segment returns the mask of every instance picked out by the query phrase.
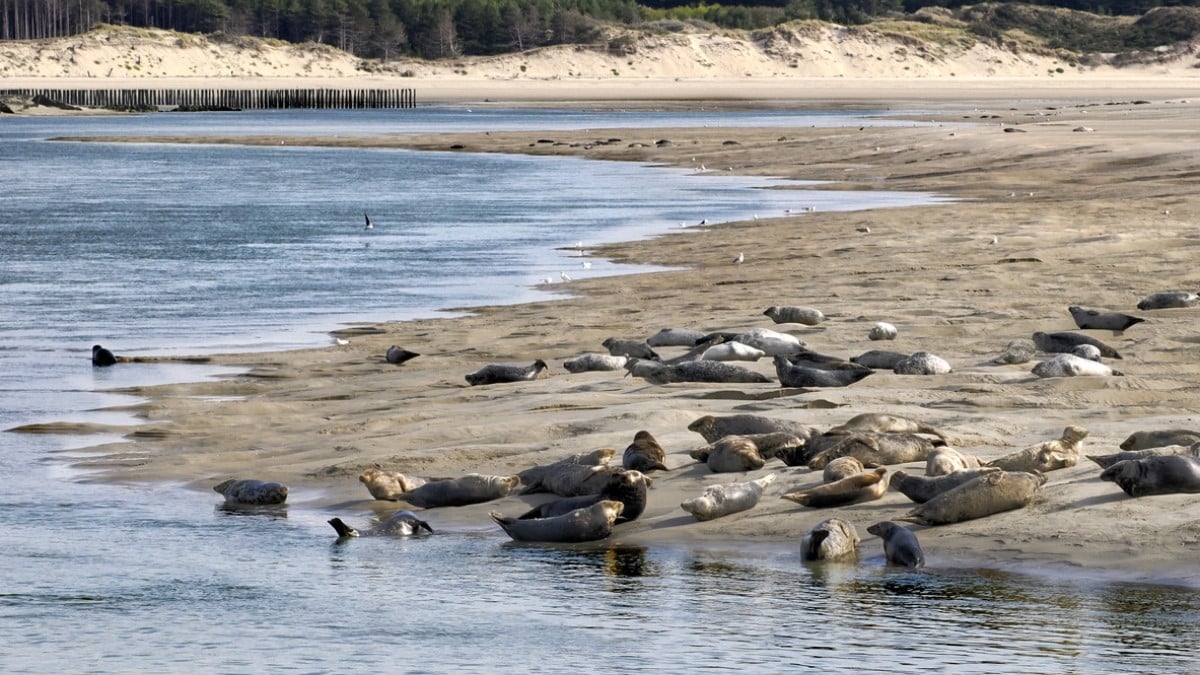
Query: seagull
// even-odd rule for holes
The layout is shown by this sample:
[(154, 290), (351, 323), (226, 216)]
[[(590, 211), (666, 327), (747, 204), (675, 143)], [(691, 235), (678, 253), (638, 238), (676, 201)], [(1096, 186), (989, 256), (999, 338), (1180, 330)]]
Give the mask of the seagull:
[(707, 219), (701, 219), (703, 220), (699, 221), (699, 225), (706, 225), (707, 223)]
[(564, 271), (560, 273), (560, 276), (563, 282), (568, 282), (572, 280), (570, 276)]
[(592, 267), (592, 263), (589, 261), (583, 261), (580, 266), (584, 269), (589, 269)]
[(871, 232), (870, 228), (867, 226), (863, 226), (856, 228), (856, 231), (861, 233), (868, 234)]
[(989, 243), (993, 245), (997, 244), (998, 242), (998, 237), (993, 235)]
[(738, 264), (742, 264), (744, 261), (744, 254), (740, 252), (733, 260), (733, 264), (737, 265)]
[(373, 230), (373, 224), (369, 216), (364, 212), (364, 217), (365, 221), (364, 230)]

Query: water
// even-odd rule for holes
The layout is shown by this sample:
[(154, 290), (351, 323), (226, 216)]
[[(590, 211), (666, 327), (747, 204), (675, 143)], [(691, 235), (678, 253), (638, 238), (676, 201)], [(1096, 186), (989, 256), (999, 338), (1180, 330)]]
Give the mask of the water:
[[(867, 549), (861, 565), (804, 565), (793, 548), (705, 549), (518, 545), (489, 524), (418, 539), (359, 539), (336, 545), (324, 514), (297, 507), (246, 514), (217, 509), (215, 496), (168, 485), (94, 483), (63, 460), (74, 447), (116, 439), (116, 435), (76, 437), (0, 435), (0, 513), (6, 518), (0, 558), (0, 665), (3, 672), (356, 671), (385, 669), (407, 672), (746, 670), (1025, 672), (1133, 672), (1197, 670), (1189, 645), (1200, 613), (1200, 594), (1192, 589), (936, 568), (917, 573), (885, 569), (879, 552)], [(94, 370), (87, 361), (91, 343), (104, 343), (120, 353), (190, 354), (317, 345), (342, 323), (430, 316), (443, 308), (537, 299), (565, 287), (533, 288), (539, 279), (628, 272), (601, 260), (583, 270), (573, 247), (652, 234), (705, 218), (715, 222), (815, 205), (824, 210), (927, 201), (930, 196), (761, 190), (769, 181), (570, 159), (371, 150), (49, 143), (42, 138), (67, 134), (334, 133), (348, 135), (406, 131), (710, 125), (798, 125), (846, 123), (845, 116), (786, 113), (635, 113), (423, 109), (401, 113), (265, 113), (0, 120), (0, 428), (58, 419), (124, 426), (136, 422), (112, 408), (131, 401), (109, 390), (146, 383), (201, 379), (221, 372), (205, 366), (142, 363)], [(361, 230), (364, 210), (377, 222), (372, 232)]]

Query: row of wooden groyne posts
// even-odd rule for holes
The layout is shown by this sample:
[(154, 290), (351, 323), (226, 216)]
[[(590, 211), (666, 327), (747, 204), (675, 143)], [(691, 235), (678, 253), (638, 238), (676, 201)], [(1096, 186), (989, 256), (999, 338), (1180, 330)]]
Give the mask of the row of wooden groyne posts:
[(0, 89), (0, 96), (31, 98), (40, 96), (51, 101), (78, 107), (120, 109), (171, 109), (175, 108), (208, 110), (291, 109), (335, 109), (416, 108), (415, 89), (270, 88), (266, 89), (54, 89), (35, 89)]

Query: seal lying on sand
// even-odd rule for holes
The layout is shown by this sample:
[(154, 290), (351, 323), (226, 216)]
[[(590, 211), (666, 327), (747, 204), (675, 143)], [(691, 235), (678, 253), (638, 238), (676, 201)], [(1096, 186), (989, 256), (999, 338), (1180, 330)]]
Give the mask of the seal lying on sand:
[(526, 487), (525, 492), (535, 492), (545, 476), (563, 466), (575, 465), (594, 466), (607, 464), (615, 454), (615, 448), (603, 448), (585, 453), (578, 453), (548, 464), (533, 466), (518, 473), (522, 485)]
[(770, 306), (762, 313), (777, 323), (796, 323), (811, 326), (819, 325), (826, 318), (821, 311), (813, 308), (798, 306)]
[(105, 367), (114, 365), (117, 361), (115, 355), (109, 350), (98, 344), (92, 346), (92, 355), (91, 357), (92, 365), (98, 367)]
[(1037, 491), (1046, 480), (1043, 475), (1024, 472), (997, 471), (982, 474), (968, 482), (938, 495), (911, 510), (902, 520), (930, 525), (939, 525), (961, 522), (1023, 507), (1032, 501)]
[(214, 491), (224, 496), (226, 505), (272, 505), (285, 503), (288, 493), (288, 488), (280, 483), (249, 479), (228, 479), (212, 487)]
[(680, 346), (689, 347), (694, 346), (704, 337), (703, 333), (694, 330), (674, 328), (663, 328), (659, 332), (648, 338), (644, 341), (651, 347)]
[(883, 542), (884, 555), (888, 565), (912, 568), (922, 568), (925, 563), (924, 555), (915, 534), (900, 524), (890, 521), (883, 521), (867, 527), (868, 532), (881, 538)]
[(760, 469), (764, 466), (765, 460), (760, 454), (755, 443), (748, 438), (741, 436), (726, 436), (711, 444), (694, 450), (689, 453), (691, 457), (706, 464), (713, 473), (735, 472), (742, 472)]
[(459, 478), (430, 482), (399, 495), (399, 499), (420, 508), (432, 508), (450, 506), (459, 506), (487, 502), (507, 496), (521, 481), (518, 475), (501, 476), (494, 475), (469, 474)]
[(894, 340), (898, 335), (898, 331), (895, 325), (885, 322), (878, 322), (868, 331), (868, 338), (873, 341), (886, 340)]
[(410, 511), (400, 510), (393, 514), (389, 519), (378, 525), (361, 532), (345, 523), (339, 518), (335, 517), (327, 521), (335, 530), (339, 538), (353, 537), (390, 536), (408, 536), (421, 533), (423, 529), (430, 533), (435, 532), (430, 525)]
[(1194, 306), (1200, 301), (1200, 297), (1195, 293), (1183, 291), (1155, 292), (1147, 296), (1137, 304), (1137, 309), (1144, 311), (1151, 310), (1173, 308), (1185, 308)]
[(572, 373), (576, 373), (592, 371), (614, 371), (623, 369), (627, 361), (627, 357), (595, 353), (585, 353), (570, 359), (564, 360), (563, 365), (564, 369)]
[(822, 478), (823, 483), (831, 483), (864, 472), (866, 468), (858, 458), (846, 456), (833, 459), (826, 465), (823, 471)]
[(1070, 306), (1068, 309), (1079, 329), (1099, 329), (1112, 331), (1116, 334), (1122, 332), (1132, 326), (1145, 321), (1143, 318), (1116, 312), (1103, 312), (1087, 309), (1077, 306)]
[(622, 470), (609, 474), (607, 482), (599, 493), (559, 499), (542, 504), (520, 516), (519, 519), (547, 518), (563, 515), (577, 509), (589, 507), (600, 501), (609, 500), (621, 502), (625, 508), (615, 522), (620, 523), (634, 520), (643, 513), (647, 503), (647, 490), (653, 481), (642, 472)]
[(935, 448), (928, 456), (926, 461), (925, 476), (930, 477), (942, 476), (966, 469), (979, 468), (980, 464), (979, 458), (974, 456), (966, 456), (952, 448), (945, 446)]
[(642, 430), (636, 433), (632, 442), (624, 451), (622, 460), (623, 468), (647, 473), (656, 470), (669, 470), (665, 463), (665, 451), (653, 436), (648, 431)]
[(910, 354), (892, 351), (882, 350), (870, 350), (866, 352), (850, 358), (851, 362), (873, 369), (892, 371), (897, 363), (905, 359), (909, 358)]
[(1073, 354), (1059, 353), (1053, 357), (1037, 364), (1031, 369), (1032, 373), (1042, 378), (1084, 376), (1098, 376), (1103, 377), (1124, 375), (1121, 371), (1115, 370), (1105, 364)]
[(806, 507), (821, 508), (854, 504), (879, 499), (886, 493), (889, 483), (884, 479), (888, 470), (882, 466), (871, 471), (862, 473), (806, 490), (784, 494), (780, 498), (798, 503)]
[(547, 492), (564, 497), (599, 494), (603, 489), (611, 475), (626, 470), (619, 466), (566, 464), (557, 464), (541, 475), (537, 483), (525, 488), (521, 494), (529, 494), (541, 492)]
[(803, 536), (801, 543), (801, 553), (804, 560), (836, 560), (857, 557), (857, 546), (860, 540), (858, 533), (852, 524), (839, 518), (830, 518), (819, 523)]
[(762, 350), (734, 341), (714, 345), (706, 348), (699, 356), (699, 360), (718, 361), (756, 361), (766, 355)]
[(720, 417), (709, 415), (702, 416), (689, 424), (687, 429), (701, 435), (707, 442), (711, 443), (729, 435), (749, 436), (755, 434), (786, 432), (806, 440), (812, 437), (816, 431), (813, 427), (794, 421), (750, 414), (736, 414)]
[(637, 359), (631, 359), (626, 365), (626, 370), (654, 384), (665, 384), (683, 382), (716, 383), (768, 383), (772, 381), (766, 376), (739, 366), (717, 361), (689, 361), (668, 365), (654, 363)]
[(608, 337), (602, 342), (602, 346), (606, 348), (610, 355), (631, 357), (658, 361), (661, 357), (644, 341), (630, 340), (626, 340), (614, 337)]
[(384, 471), (380, 469), (372, 468), (362, 472), (359, 477), (359, 481), (364, 484), (373, 498), (379, 500), (397, 501), (401, 494), (415, 489), (429, 482), (424, 478), (409, 476), (399, 472)]
[(907, 417), (883, 413), (861, 413), (830, 429), (825, 433), (832, 435), (859, 432), (890, 433), (909, 433), (930, 434), (944, 440), (946, 434), (937, 428), (922, 421)]
[(814, 469), (823, 469), (829, 461), (838, 457), (849, 456), (857, 457), (864, 465), (870, 464), (880, 466), (926, 461), (930, 452), (936, 447), (934, 442), (927, 438), (914, 434), (874, 434), (857, 432), (851, 434), (827, 435), (823, 438), (835, 439), (831, 445), (821, 444), (825, 448), (809, 457), (808, 467)]
[(890, 487), (918, 504), (926, 502), (938, 495), (968, 482), (984, 474), (1001, 471), (994, 467), (981, 467), (981, 468), (961, 470), (946, 475), (931, 477), (910, 475), (900, 469), (892, 473), (890, 480)]
[(681, 508), (694, 516), (697, 520), (706, 521), (750, 509), (757, 505), (765, 489), (775, 481), (777, 475), (772, 473), (758, 479), (745, 482), (707, 486), (701, 496), (681, 502)]
[(1006, 471), (1044, 472), (1076, 466), (1082, 449), (1082, 441), (1089, 433), (1078, 426), (1067, 426), (1059, 439), (1036, 444), (987, 463), (987, 466), (999, 468)]
[(1144, 459), (1157, 456), (1169, 456), (1174, 455), (1200, 457), (1200, 443), (1189, 446), (1174, 445), (1157, 447), (1140, 450), (1129, 450), (1107, 455), (1086, 455), (1087, 458), (1095, 463), (1104, 470), (1121, 461)]
[(385, 355), (385, 360), (389, 363), (399, 365), (420, 355), (419, 354), (395, 345), (390, 346)]
[(1018, 338), (1008, 342), (1004, 352), (991, 362), (999, 364), (1018, 364), (1025, 363), (1033, 359), (1038, 351), (1038, 347), (1032, 340), (1025, 338)]
[(517, 382), (537, 379), (540, 374), (547, 369), (547, 364), (539, 359), (527, 367), (521, 367), (506, 365), (489, 364), (478, 370), (465, 376), (466, 381), (472, 386)]
[(1200, 493), (1200, 458), (1180, 455), (1170, 455), (1118, 462), (1103, 471), (1100, 476), (1102, 480), (1114, 482), (1131, 497), (1183, 493)]
[(893, 368), (894, 373), (902, 375), (938, 375), (953, 372), (950, 364), (944, 359), (928, 352), (920, 351), (912, 354), (908, 357), (897, 362)]
[(515, 541), (564, 543), (573, 543), (599, 540), (609, 537), (616, 519), (622, 513), (624, 506), (620, 501), (602, 500), (586, 508), (577, 509), (565, 514), (548, 518), (523, 519), (506, 517), (494, 511), (489, 516)]
[(787, 356), (798, 352), (806, 345), (800, 340), (792, 335), (771, 330), (758, 328), (736, 335), (734, 340), (758, 349), (770, 356)]
[(1123, 450), (1138, 450), (1171, 445), (1181, 445), (1190, 446), (1200, 441), (1200, 431), (1196, 431), (1184, 429), (1169, 429), (1165, 430), (1150, 430), (1134, 432), (1123, 441), (1119, 447)]
[(777, 375), (782, 386), (792, 388), (845, 387), (862, 379), (873, 373), (872, 369), (866, 368), (847, 370), (826, 370), (794, 365), (784, 356), (778, 355), (773, 358)]
[(1039, 349), (1048, 353), (1056, 353), (1071, 354), (1078, 345), (1089, 344), (1099, 349), (1102, 356), (1114, 359), (1123, 359), (1117, 350), (1095, 338), (1082, 334), (1068, 331), (1064, 331), (1048, 333), (1039, 331), (1032, 334), (1032, 339)]

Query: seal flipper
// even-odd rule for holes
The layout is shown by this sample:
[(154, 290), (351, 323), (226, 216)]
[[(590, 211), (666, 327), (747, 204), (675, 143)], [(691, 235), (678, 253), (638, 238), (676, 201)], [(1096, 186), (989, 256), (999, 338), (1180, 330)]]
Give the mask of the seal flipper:
[(808, 546), (803, 552), (805, 560), (819, 560), (820, 544), (829, 537), (831, 531), (824, 529), (811, 531), (808, 538)]
[(354, 537), (360, 536), (359, 535), (358, 531), (354, 528), (345, 524), (340, 518), (335, 517), (327, 521), (335, 530), (337, 533), (339, 538)]

